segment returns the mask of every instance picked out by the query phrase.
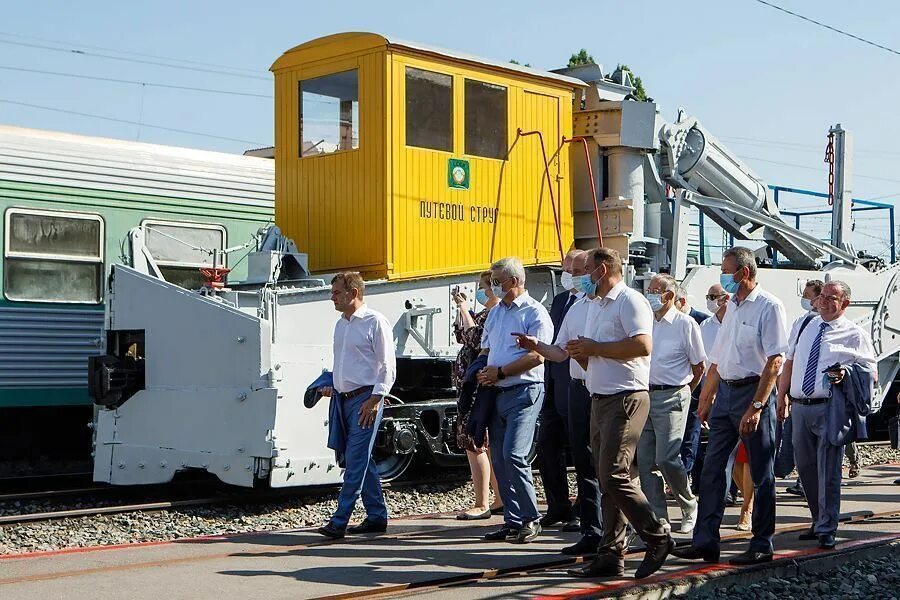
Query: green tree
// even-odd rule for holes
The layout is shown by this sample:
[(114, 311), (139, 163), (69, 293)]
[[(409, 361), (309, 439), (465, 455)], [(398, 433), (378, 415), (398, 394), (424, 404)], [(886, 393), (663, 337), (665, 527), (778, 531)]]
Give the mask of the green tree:
[(594, 58), (588, 53), (586, 49), (582, 48), (579, 52), (570, 56), (567, 66), (570, 68), (582, 65), (591, 64), (595, 64)]
[(642, 82), (641, 78), (636, 75), (627, 65), (621, 63), (617, 65), (617, 70), (627, 71), (631, 76), (632, 82), (635, 88), (634, 93), (635, 98), (640, 101), (647, 101), (648, 96)]
[(524, 65), (518, 61), (514, 59), (510, 59), (509, 62), (510, 63), (530, 68), (532, 65), (529, 63), (525, 63)]

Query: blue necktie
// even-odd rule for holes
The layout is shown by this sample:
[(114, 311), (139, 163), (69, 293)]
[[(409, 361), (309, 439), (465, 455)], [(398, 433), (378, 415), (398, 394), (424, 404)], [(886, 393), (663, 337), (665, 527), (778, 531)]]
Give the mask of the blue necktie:
[(820, 348), (824, 330), (828, 327), (828, 323), (823, 323), (819, 325), (819, 330), (812, 345), (803, 380), (802, 387), (803, 394), (807, 397), (811, 397), (815, 389), (816, 377), (818, 373), (818, 366), (820, 354)]

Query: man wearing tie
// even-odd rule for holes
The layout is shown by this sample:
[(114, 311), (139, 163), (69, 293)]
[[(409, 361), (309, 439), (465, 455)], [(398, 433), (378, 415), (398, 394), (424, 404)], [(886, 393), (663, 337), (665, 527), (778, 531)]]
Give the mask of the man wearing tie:
[[(344, 481), (338, 497), (338, 507), (329, 522), (317, 530), (320, 534), (333, 539), (343, 538), (346, 532), (354, 534), (386, 532), (388, 517), (376, 464), (371, 455), (383, 412), (384, 398), (390, 391), (396, 376), (396, 360), (391, 326), (383, 315), (367, 307), (363, 302), (365, 284), (358, 272), (343, 272), (332, 278), (331, 300), (341, 315), (335, 326), (333, 350), (334, 358), (333, 380), (334, 388), (320, 388), (321, 395), (330, 396), (337, 391), (346, 436)], [(347, 522), (361, 493), (367, 517), (360, 525), (347, 528)]]
[[(840, 368), (862, 363), (871, 374), (875, 372), (876, 362), (870, 337), (863, 329), (843, 316), (851, 301), (851, 290), (847, 284), (837, 280), (826, 283), (817, 299), (819, 315), (812, 319), (790, 346), (784, 368), (784, 376), (790, 383), (790, 395), (785, 388), (779, 391), (778, 416), (783, 422), (790, 415), (793, 422), (793, 443), (797, 466), (813, 522), (809, 530), (799, 537), (803, 540), (817, 539), (821, 548), (830, 549), (835, 547), (835, 537), (840, 509), (840, 492), (843, 448), (829, 442), (829, 401), (838, 401), (831, 398), (830, 386), (841, 384), (844, 374)], [(823, 371), (827, 371), (831, 385), (824, 383)]]
[(709, 354), (710, 366), (700, 400), (698, 419), (709, 422), (709, 441), (701, 476), (699, 514), (690, 549), (676, 549), (673, 553), (676, 557), (719, 563), (720, 543), (719, 529), (723, 516), (727, 483), (726, 464), (739, 439), (743, 439), (748, 449), (750, 467), (755, 490), (752, 523), (753, 536), (748, 550), (730, 560), (731, 564), (742, 565), (771, 561), (773, 557), (772, 537), (775, 529), (775, 487), (774, 482), (775, 416), (774, 386), (783, 362), (783, 353), (788, 349), (784, 305), (777, 297), (763, 290), (756, 280), (757, 271), (754, 254), (749, 248), (733, 247), (723, 254), (720, 282), (725, 291), (732, 295), (714, 347)]
[[(551, 362), (545, 365), (545, 396), (540, 418), (540, 427), (538, 432), (537, 461), (543, 484), (548, 507), (547, 513), (541, 520), (541, 526), (545, 528), (562, 522), (564, 531), (578, 531), (580, 527), (569, 498), (568, 480), (566, 466), (567, 426), (569, 402), (569, 363), (568, 358), (563, 362)], [(552, 344), (556, 342), (563, 321), (570, 308), (584, 294), (574, 288), (573, 277), (582, 275), (583, 270), (574, 268), (577, 262), (583, 269), (583, 261), (577, 260), (583, 252), (579, 250), (571, 250), (563, 261), (563, 272), (561, 278), (563, 291), (554, 297), (550, 310), (550, 316), (554, 329)]]

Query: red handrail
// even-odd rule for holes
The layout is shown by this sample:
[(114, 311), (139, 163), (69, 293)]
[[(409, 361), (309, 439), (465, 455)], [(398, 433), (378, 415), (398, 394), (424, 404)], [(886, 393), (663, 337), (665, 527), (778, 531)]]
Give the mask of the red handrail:
[(545, 166), (545, 174), (551, 198), (551, 205), (553, 210), (554, 220), (557, 234), (561, 263), (564, 259), (565, 253), (563, 247), (560, 222), (558, 214), (555, 196), (553, 192), (553, 187), (549, 172), (549, 163), (542, 134), (543, 133), (537, 130), (525, 132), (519, 127), (517, 130), (517, 136), (525, 137), (532, 135), (537, 135), (539, 139), (543, 158)]
[(592, 203), (594, 210), (599, 246), (603, 248), (603, 241), (600, 216), (599, 215), (599, 200), (597, 196), (592, 166), (590, 159), (589, 150), (586, 138), (579, 136), (568, 139), (563, 136), (563, 143), (581, 142), (583, 146), (585, 161), (587, 166), (592, 196)]

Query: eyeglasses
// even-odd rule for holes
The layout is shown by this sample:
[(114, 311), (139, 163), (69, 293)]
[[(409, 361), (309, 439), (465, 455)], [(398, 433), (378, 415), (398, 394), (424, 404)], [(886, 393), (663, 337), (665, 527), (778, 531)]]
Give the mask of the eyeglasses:
[(718, 300), (719, 298), (724, 297), (725, 294), (707, 294), (705, 298), (710, 301), (714, 300)]

